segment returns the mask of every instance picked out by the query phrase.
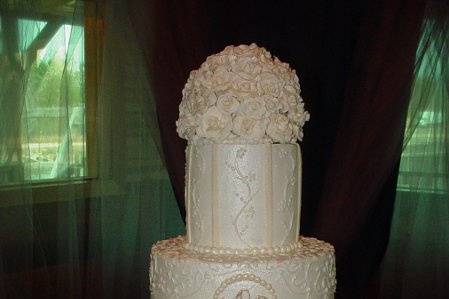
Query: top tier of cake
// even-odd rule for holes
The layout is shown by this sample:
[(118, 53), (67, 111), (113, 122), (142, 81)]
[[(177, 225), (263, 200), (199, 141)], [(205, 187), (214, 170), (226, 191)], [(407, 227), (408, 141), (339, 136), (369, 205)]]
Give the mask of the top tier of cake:
[(190, 142), (186, 152), (186, 173), (187, 245), (190, 249), (215, 253), (236, 254), (293, 251), (298, 244), (301, 195), (301, 157), (299, 145), (295, 142), (302, 139), (302, 127), (309, 117), (301, 98), (299, 80), (294, 70), (261, 47), (252, 44), (226, 47), (222, 52), (208, 57), (198, 70), (192, 71), (184, 89), (177, 126), (178, 134)]
[(192, 71), (183, 90), (183, 97), (180, 107), (180, 114), (177, 123), (177, 130), (180, 136), (192, 143), (262, 144), (273, 143), (295, 143), (297, 139), (302, 140), (302, 127), (309, 117), (301, 98), (298, 78), (294, 70), (264, 49), (254, 44), (249, 45), (229, 46), (219, 53), (208, 57), (198, 70)]
[(248, 254), (283, 253), (294, 250), (299, 245), (297, 241), (299, 233), (301, 197), (301, 157), (299, 144), (215, 144), (190, 144), (186, 151), (186, 187), (185, 192), (187, 216), (187, 247), (193, 250), (213, 253), (234, 254)]

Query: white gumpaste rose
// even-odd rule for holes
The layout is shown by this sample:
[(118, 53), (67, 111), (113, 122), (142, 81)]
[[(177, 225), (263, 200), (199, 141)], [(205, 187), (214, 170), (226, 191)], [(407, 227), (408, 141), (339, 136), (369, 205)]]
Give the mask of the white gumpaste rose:
[(258, 53), (262, 52), (266, 52), (270, 55), (264, 48), (261, 52), (261, 49), (254, 43), (250, 44), (252, 45), (240, 45), (236, 47), (229, 46), (225, 48), (225, 52), (227, 50), (231, 52), (233, 54), (239, 57), (253, 57), (257, 55)]
[(310, 117), (310, 114), (308, 112), (304, 112), (306, 113), (301, 114), (301, 116), (298, 122), (298, 125), (302, 128), (304, 126), (305, 122), (309, 121)]
[(265, 120), (257, 119), (245, 116), (239, 116), (234, 117), (233, 124), (233, 133), (238, 136), (246, 138), (251, 141), (255, 140), (255, 141), (259, 140), (264, 137), (267, 125)]
[(210, 107), (216, 104), (217, 102), (217, 97), (214, 92), (210, 93), (206, 96), (208, 105)]
[(285, 115), (280, 114), (276, 114), (271, 116), (266, 132), (268, 136), (272, 138), (274, 142), (286, 143), (291, 141), (292, 137), (293, 130), (292, 125), (289, 120)]
[(264, 100), (266, 109), (268, 113), (268, 114), (277, 113), (281, 109), (281, 105), (280, 101), (276, 98), (271, 96), (265, 96), (261, 98)]
[(257, 62), (255, 62), (253, 58), (245, 57), (243, 58), (238, 58), (236, 66), (232, 69), (234, 70), (238, 73), (241, 78), (247, 80), (254, 80), (255, 77), (262, 72), (263, 68), (264, 67), (260, 66)]
[(201, 118), (199, 122), (199, 126), (197, 130), (198, 137), (202, 137), (214, 140), (215, 141), (222, 141), (228, 137), (232, 128), (232, 120), (231, 116), (220, 111), (215, 107), (210, 107), (206, 112)]
[(302, 141), (303, 139), (303, 135), (304, 137), (302, 129), (300, 129), (298, 135), (296, 139), (299, 139), (297, 140)]
[(297, 141), (295, 140), (299, 140), (302, 141), (303, 137), (303, 134), (302, 127), (296, 124), (293, 124), (292, 128), (293, 130), (292, 138), (291, 142), (293, 143)]
[(265, 116), (266, 112), (265, 102), (262, 99), (258, 98), (250, 98), (248, 99), (247, 99), (240, 105), (239, 114), (254, 118), (259, 119)]
[(204, 97), (199, 89), (196, 89), (190, 94), (187, 93), (186, 97), (190, 99), (187, 103), (187, 108), (190, 112), (192, 115), (201, 114), (205, 113), (209, 105), (209, 101), (207, 97)]
[(255, 95), (257, 95), (257, 93), (256, 84), (250, 80), (248, 80), (244, 79), (242, 75), (241, 78), (238, 80), (234, 80), (232, 86), (233, 89), (239, 91), (246, 93), (251, 93)]
[(290, 94), (291, 95), (295, 96), (295, 95), (299, 94), (299, 85), (295, 86), (291, 84), (286, 84), (284, 87), (285, 92)]
[(278, 99), (280, 107), (279, 111), (282, 113), (286, 113), (290, 108), (289, 100), (285, 97), (281, 97)]
[(185, 115), (181, 117), (180, 117), (176, 123), (177, 127), (177, 131), (180, 137), (184, 138), (185, 139), (189, 139), (193, 138), (196, 132), (197, 123), (194, 117), (190, 115)]
[(298, 124), (301, 118), (301, 111), (296, 107), (291, 107), (291, 109), (289, 110), (287, 115), (288, 117), (293, 123)]
[(257, 91), (258, 91), (260, 95), (270, 95), (275, 97), (279, 97), (281, 92), (282, 84), (282, 82), (277, 78), (275, 74), (266, 72), (261, 74), (257, 77)]
[(298, 124), (302, 127), (305, 123), (307, 121), (308, 121), (310, 116), (309, 113), (304, 110), (304, 106), (303, 103), (299, 103), (301, 104), (291, 107), (291, 108), (288, 113), (288, 116), (291, 121), (296, 124)]
[(215, 90), (220, 91), (227, 90), (232, 83), (233, 74), (224, 66), (220, 66), (215, 70), (214, 70), (212, 79), (213, 85)]
[(179, 106), (179, 112), (180, 118), (185, 115), (190, 114), (190, 112), (188, 108), (187, 103), (186, 101), (181, 101), (180, 105)]
[(226, 93), (219, 96), (218, 95), (217, 105), (216, 105), (219, 110), (224, 113), (231, 114), (236, 112), (240, 104), (236, 95), (232, 93)]

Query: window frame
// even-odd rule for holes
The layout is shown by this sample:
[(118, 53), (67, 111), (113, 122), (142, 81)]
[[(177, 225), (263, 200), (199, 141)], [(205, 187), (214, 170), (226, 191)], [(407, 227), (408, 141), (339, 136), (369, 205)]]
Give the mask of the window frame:
[[(86, 160), (87, 176), (81, 178), (62, 180), (36, 181), (18, 185), (10, 185), (0, 186), (0, 207), (19, 205), (24, 204), (21, 199), (26, 192), (31, 192), (31, 196), (33, 204), (38, 203), (61, 202), (69, 200), (63, 195), (74, 191), (78, 194), (89, 194), (95, 197), (99, 194), (97, 152), (97, 115), (98, 93), (98, 82), (100, 77), (103, 29), (104, 25), (103, 11), (100, 1), (87, 1), (85, 0), (80, 2), (84, 11), (83, 25), (84, 29), (85, 77), (85, 101), (86, 149)], [(67, 12), (62, 10), (51, 13), (47, 11), (29, 13), (17, 10), (14, 10), (10, 13), (20, 18), (49, 21), (50, 20), (58, 19), (65, 23)], [(111, 184), (108, 189), (113, 193), (118, 192), (117, 187), (110, 182), (106, 184)]]

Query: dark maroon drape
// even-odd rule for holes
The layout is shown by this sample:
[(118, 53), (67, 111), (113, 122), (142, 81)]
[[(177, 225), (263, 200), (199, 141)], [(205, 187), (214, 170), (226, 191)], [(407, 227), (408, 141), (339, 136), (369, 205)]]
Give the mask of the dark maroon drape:
[[(175, 122), (178, 117), (178, 107), (182, 97), (181, 92), (191, 70), (198, 68), (210, 51), (208, 41), (208, 18), (204, 1), (147, 1), (129, 0), (130, 17), (147, 60), (152, 91), (155, 98), (163, 150), (168, 171), (183, 219), (185, 215), (183, 195), (184, 179), (184, 165), (185, 161), (184, 150), (186, 145), (185, 141), (178, 137)], [(147, 103), (143, 103), (144, 108)]]
[[(379, 247), (385, 247), (388, 234), (388, 225), (382, 235), (366, 235), (377, 231), (373, 225), (382, 226), (389, 221), (395, 185), (390, 179), (400, 156), (405, 118), (408, 104), (410, 85), (414, 68), (415, 54), (419, 39), (422, 20), (426, 1), (398, 0), (386, 0), (384, 1), (371, 1), (361, 24), (357, 46), (346, 87), (346, 92), (342, 116), (333, 152), (325, 180), (320, 206), (315, 218), (314, 234), (334, 244), (337, 254), (337, 265), (340, 281), (338, 298), (358, 298), (363, 296), (358, 292), (364, 283), (359, 277), (365, 275), (355, 262), (364, 263), (363, 267), (374, 267), (367, 259), (375, 259), (371, 252), (376, 249), (382, 256), (383, 252)], [(384, 186), (388, 183), (390, 192), (385, 193)], [(390, 203), (384, 201), (387, 197)]]

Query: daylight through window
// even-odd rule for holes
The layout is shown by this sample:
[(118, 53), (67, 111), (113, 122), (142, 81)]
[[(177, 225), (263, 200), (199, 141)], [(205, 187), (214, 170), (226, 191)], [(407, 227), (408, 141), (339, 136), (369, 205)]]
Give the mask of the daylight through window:
[(0, 82), (2, 109), (1, 113), (0, 138), (3, 143), (0, 150), (0, 185), (12, 185), (25, 182), (39, 183), (50, 181), (65, 181), (87, 177), (87, 154), (86, 103), (85, 30), (83, 22), (67, 23), (62, 15), (44, 17), (36, 13), (36, 17), (18, 16), (12, 13), (0, 17)]

